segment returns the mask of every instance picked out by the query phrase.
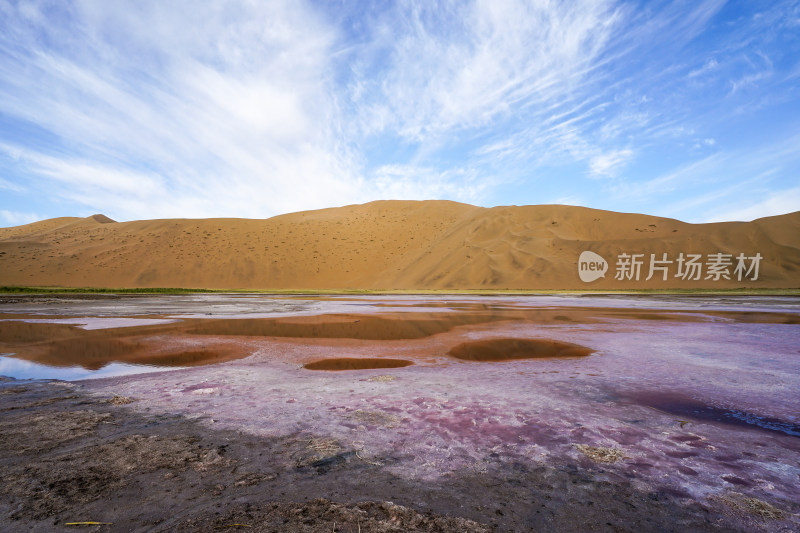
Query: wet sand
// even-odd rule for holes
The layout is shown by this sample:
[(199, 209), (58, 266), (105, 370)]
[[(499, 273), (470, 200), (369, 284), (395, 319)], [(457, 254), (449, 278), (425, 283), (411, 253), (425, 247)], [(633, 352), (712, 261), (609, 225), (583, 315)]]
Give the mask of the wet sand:
[[(797, 299), (533, 297), (495, 298), (363, 297), (324, 300), (217, 296), (38, 302), (19, 299), (1, 308), (0, 351), (42, 363), (96, 367), (110, 361), (151, 362), (180, 369), (68, 383), (9, 381), (0, 385), (0, 443), (4, 464), (2, 513), (14, 531), (43, 530), (75, 519), (114, 522), (107, 530), (207, 530), (239, 522), (263, 531), (332, 531), (357, 531), (359, 523), (364, 531), (671, 531), (787, 531), (799, 528), (800, 441), (800, 350)], [(23, 320), (74, 320), (97, 326), (103, 320), (145, 319), (176, 321), (101, 329)]]

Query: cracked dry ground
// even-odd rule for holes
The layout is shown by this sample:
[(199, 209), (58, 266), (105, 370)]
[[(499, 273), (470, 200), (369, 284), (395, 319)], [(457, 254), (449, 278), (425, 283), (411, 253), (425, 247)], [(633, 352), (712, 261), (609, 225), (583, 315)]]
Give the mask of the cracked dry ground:
[[(132, 411), (123, 397), (96, 398), (82, 392), (80, 383), (7, 381), (0, 382), (0, 519), (3, 532), (75, 530), (66, 523), (95, 521), (105, 524), (80, 526), (82, 531), (218, 531), (222, 530), (323, 532), (480, 531), (716, 531), (722, 522), (730, 532), (732, 521), (698, 504), (685, 506), (669, 493), (640, 493), (630, 485), (599, 480), (603, 464), (591, 470), (567, 462), (545, 466), (500, 461), (479, 474), (446, 477), (436, 484), (403, 480), (380, 467), (393, 458), (362, 458), (357, 451), (324, 436), (288, 435), (278, 438), (261, 438), (229, 430), (210, 430), (202, 422), (175, 415), (148, 415)], [(752, 508), (731, 506), (732, 513), (754, 514)]]

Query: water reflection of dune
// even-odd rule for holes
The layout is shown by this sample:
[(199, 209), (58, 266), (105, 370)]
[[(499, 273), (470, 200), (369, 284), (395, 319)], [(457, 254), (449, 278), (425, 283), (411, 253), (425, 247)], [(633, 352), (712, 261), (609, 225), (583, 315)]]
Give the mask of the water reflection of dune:
[[(113, 362), (166, 367), (179, 367), (211, 364), (243, 358), (277, 343), (290, 343), (298, 346), (315, 345), (345, 350), (347, 345), (360, 346), (370, 343), (382, 355), (423, 340), (436, 337), (441, 343), (420, 348), (406, 357), (418, 361), (429, 361), (440, 358), (474, 361), (498, 361), (522, 359), (577, 357), (592, 354), (592, 348), (544, 338), (526, 338), (524, 331), (541, 327), (566, 328), (604, 324), (623, 327), (640, 322), (694, 323), (799, 324), (800, 315), (787, 311), (699, 309), (693, 306), (657, 308), (564, 305), (560, 307), (534, 298), (520, 301), (499, 299), (478, 303), (463, 300), (450, 302), (423, 300), (411, 303), (389, 298), (350, 302), (360, 313), (321, 313), (317, 315), (250, 318), (187, 318), (180, 320), (148, 315), (148, 319), (114, 317), (42, 318), (38, 315), (11, 315), (0, 321), (0, 352), (13, 352), (15, 357), (55, 367), (79, 366), (89, 370), (97, 370)], [(472, 333), (491, 336), (483, 339), (464, 341)], [(333, 309), (341, 309), (342, 302), (325, 302)], [(133, 324), (128, 327), (101, 327), (101, 325)], [(309, 364), (302, 356), (298, 362)]]

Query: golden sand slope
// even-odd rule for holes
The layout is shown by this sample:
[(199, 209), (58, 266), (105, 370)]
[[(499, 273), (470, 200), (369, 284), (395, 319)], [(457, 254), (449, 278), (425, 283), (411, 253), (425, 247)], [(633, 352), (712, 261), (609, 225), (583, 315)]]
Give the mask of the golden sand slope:
[[(117, 223), (101, 214), (86, 218), (58, 218), (0, 230), (0, 285), (95, 287), (177, 287), (231, 289), (558, 289), (725, 288), (741, 287), (800, 288), (800, 212), (746, 222), (690, 224), (671, 219), (556, 205), (484, 208), (447, 201), (380, 201), (367, 204), (289, 214), (263, 220), (239, 219), (185, 219), (151, 220)], [(647, 282), (650, 253), (660, 258), (665, 251), (673, 262), (681, 252), (703, 254), (763, 255), (758, 280), (684, 280), (674, 277), (676, 267), (673, 263), (666, 282), (658, 272)], [(606, 277), (587, 284), (578, 277), (578, 257), (583, 250), (595, 251), (609, 262)], [(640, 280), (615, 280), (617, 256), (622, 253), (645, 253)]]

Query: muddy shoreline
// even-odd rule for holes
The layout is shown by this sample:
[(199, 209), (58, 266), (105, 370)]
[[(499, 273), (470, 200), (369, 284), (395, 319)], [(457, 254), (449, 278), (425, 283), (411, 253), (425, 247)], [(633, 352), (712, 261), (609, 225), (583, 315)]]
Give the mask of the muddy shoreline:
[[(0, 522), (2, 531), (222, 531), (623, 531), (796, 531), (800, 522), (800, 431), (797, 392), (800, 382), (799, 308), (796, 299), (633, 299), (554, 297), (480, 299), (387, 297), (300, 300), (250, 295), (207, 295), (9, 305), (0, 316), (0, 368), (21, 379), (0, 379)], [(97, 525), (66, 525), (75, 522), (103, 522)]]
[(64, 524), (85, 521), (110, 522), (106, 525), (84, 526), (81, 531), (213, 531), (243, 523), (248, 531), (334, 531), (401, 531), (746, 531), (766, 519), (731, 505), (715, 510), (696, 502), (690, 505), (666, 491), (639, 492), (629, 483), (607, 481), (602, 462), (588, 466), (558, 460), (545, 466), (528, 464), (498, 455), (485, 472), (447, 476), (435, 484), (399, 479), (380, 465), (391, 463), (392, 457), (361, 459), (356, 451), (327, 446), (322, 435), (316, 445), (305, 436), (289, 435), (278, 438), (263, 438), (236, 431), (210, 429), (207, 421), (175, 415), (149, 415), (133, 408), (136, 399), (90, 395), (84, 385), (57, 381), (35, 382), (7, 380), (0, 383), (0, 453), (2, 465), (0, 509), (4, 531), (48, 531), (74, 529)]

